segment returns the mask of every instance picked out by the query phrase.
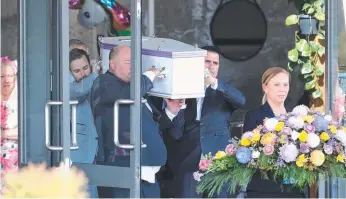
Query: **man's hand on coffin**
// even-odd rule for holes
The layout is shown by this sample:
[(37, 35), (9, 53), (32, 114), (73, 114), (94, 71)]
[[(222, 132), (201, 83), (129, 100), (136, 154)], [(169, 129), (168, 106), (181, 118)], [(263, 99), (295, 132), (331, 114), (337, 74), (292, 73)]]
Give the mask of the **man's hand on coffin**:
[(209, 85), (214, 86), (216, 83), (217, 79), (211, 76), (207, 76), (209, 77), (205, 77), (204, 81), (205, 83), (205, 85)]
[(185, 99), (171, 99), (163, 98), (167, 104), (167, 107), (166, 108), (173, 114), (177, 115), (182, 108), (185, 104)]
[(160, 71), (160, 70), (156, 68), (154, 66), (147, 71), (150, 71), (152, 72), (156, 75), (155, 76), (159, 75)]

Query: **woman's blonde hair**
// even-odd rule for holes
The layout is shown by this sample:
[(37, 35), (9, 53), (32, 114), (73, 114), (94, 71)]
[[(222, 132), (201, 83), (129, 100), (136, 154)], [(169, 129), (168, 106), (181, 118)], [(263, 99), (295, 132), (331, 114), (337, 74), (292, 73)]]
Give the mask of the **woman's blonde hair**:
[[(287, 74), (289, 77), (289, 83), (291, 80), (291, 76), (289, 72), (283, 68), (279, 67), (272, 67), (268, 69), (267, 69), (262, 76), (262, 86), (264, 83), (264, 85), (268, 84), (268, 82), (278, 74), (281, 73)], [(266, 103), (267, 99), (267, 97), (265, 93), (264, 94), (262, 100), (262, 104)]]

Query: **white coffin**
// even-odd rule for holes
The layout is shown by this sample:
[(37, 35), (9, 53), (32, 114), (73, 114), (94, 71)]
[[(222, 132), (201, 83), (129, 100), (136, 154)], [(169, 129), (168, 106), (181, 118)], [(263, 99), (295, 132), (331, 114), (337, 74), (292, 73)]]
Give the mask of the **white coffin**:
[[(204, 66), (206, 51), (198, 48), (175, 40), (163, 38), (142, 37), (142, 72), (147, 71), (150, 67), (154, 66), (159, 69), (165, 67), (167, 74), (165, 78), (161, 79), (156, 79), (154, 82), (154, 88), (150, 90), (148, 94), (155, 96), (168, 98), (172, 99), (204, 97)], [(112, 48), (118, 45), (125, 45), (130, 46), (130, 37), (104, 37), (100, 39), (100, 44), (103, 69), (104, 72), (109, 69), (109, 53)]]

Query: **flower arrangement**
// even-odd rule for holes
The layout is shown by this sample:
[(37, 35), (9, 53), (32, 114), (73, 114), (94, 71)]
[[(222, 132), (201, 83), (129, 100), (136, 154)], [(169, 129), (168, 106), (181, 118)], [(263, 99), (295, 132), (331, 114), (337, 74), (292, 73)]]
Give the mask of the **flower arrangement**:
[(2, 192), (1, 198), (87, 198), (88, 196), (86, 190), (87, 180), (84, 174), (72, 167), (70, 170), (65, 170), (64, 165), (60, 165), (60, 167), (47, 169), (45, 164), (38, 165), (30, 164), (28, 166), (19, 170), (15, 172), (10, 172), (6, 173), (4, 179), (4, 186)]
[(219, 151), (213, 156), (210, 154), (204, 156), (200, 162), (199, 171), (194, 173), (194, 177), (198, 181), (197, 192), (202, 193), (207, 193), (211, 196), (216, 192), (220, 192), (224, 183), (229, 183), (229, 192), (234, 193), (237, 187), (242, 187), (246, 186), (256, 172), (260, 172), (263, 179), (273, 178), (276, 181), (288, 181), (301, 190), (317, 182), (319, 176), (326, 177), (346, 177), (346, 167), (345, 163), (346, 155), (346, 128), (332, 121), (332, 117), (310, 110), (305, 106), (301, 105), (294, 108), (292, 112), (278, 116), (279, 117), (265, 119), (263, 124), (252, 131), (246, 132), (243, 134), (240, 140), (233, 139), (231, 143), (227, 146), (224, 151)]

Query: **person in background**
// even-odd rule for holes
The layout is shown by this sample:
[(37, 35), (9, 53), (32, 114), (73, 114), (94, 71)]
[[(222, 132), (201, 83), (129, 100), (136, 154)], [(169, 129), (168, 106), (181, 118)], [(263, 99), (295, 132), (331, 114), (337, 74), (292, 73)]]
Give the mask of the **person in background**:
[[(70, 39), (69, 42), (69, 50), (71, 51), (73, 49), (79, 49), (84, 50), (90, 57), (88, 45), (84, 42), (78, 39)], [(99, 61), (91, 59), (93, 60), (90, 60), (90, 65), (94, 73), (99, 74), (101, 67), (98, 62)], [(71, 80), (73, 81), (72, 78)]]
[(79, 49), (83, 50), (88, 54), (89, 54), (89, 50), (87, 44), (84, 42), (78, 39), (70, 39), (69, 42), (69, 50), (71, 51), (73, 49)]
[[(205, 68), (206, 72), (205, 81), (205, 98), (197, 98), (197, 115), (196, 120), (200, 121), (200, 131), (202, 151), (204, 155), (209, 153), (214, 154), (219, 150), (223, 151), (228, 144), (231, 138), (230, 126), (229, 122), (233, 111), (245, 104), (245, 96), (237, 89), (223, 81), (217, 78), (220, 64), (220, 56), (217, 49), (212, 46), (206, 46), (201, 48), (208, 51), (205, 60)], [(226, 198), (230, 197), (226, 186), (219, 195), (214, 197)]]
[(14, 172), (18, 170), (18, 107), (17, 74), (17, 61), (13, 61), (6, 57), (1, 57), (1, 111), (0, 109), (1, 117), (1, 122), (0, 126), (1, 128), (1, 153), (1, 166), (0, 170), (1, 174), (0, 179), (0, 194), (3, 186), (2, 180), (6, 172)]
[[(115, 146), (114, 141), (114, 134), (113, 130), (114, 126), (114, 104), (117, 99), (130, 99), (131, 69), (131, 49), (126, 46), (117, 46), (110, 51), (109, 58), (109, 69), (105, 74), (101, 74), (94, 82), (92, 87), (91, 106), (99, 139), (99, 151), (97, 155), (97, 161), (102, 164), (121, 167), (130, 167), (130, 160), (129, 151)], [(149, 97), (148, 102), (142, 105), (142, 142), (148, 146), (141, 149), (141, 163), (142, 167), (141, 186), (141, 197), (150, 198), (156, 198), (160, 197), (160, 190), (157, 182), (156, 175), (160, 168), (165, 164), (167, 155), (166, 149), (160, 134), (159, 127), (163, 128), (164, 123), (160, 120), (161, 116), (157, 116), (159, 112), (153, 104), (152, 106)], [(119, 141), (123, 144), (130, 144), (130, 106), (119, 106), (119, 124), (118, 128), (119, 134)], [(141, 93), (143, 98), (153, 86), (153, 82), (160, 71), (155, 68), (151, 68), (141, 76)], [(117, 188), (111, 188), (111, 197), (116, 198), (128, 198), (130, 195), (129, 189)], [(99, 193), (109, 191), (103, 188), (99, 188)], [(124, 179), (117, 179), (116, 176), (111, 176), (116, 180), (126, 180)]]
[[(280, 67), (274, 67), (269, 69), (262, 75), (262, 86), (264, 93), (262, 104), (260, 107), (247, 113), (245, 118), (243, 130), (245, 132), (254, 130), (258, 125), (262, 125), (265, 118), (271, 118), (285, 113), (289, 111), (285, 106), (285, 101), (287, 97), (289, 90), (291, 78), (290, 73), (284, 69)], [(282, 183), (269, 180), (262, 179), (260, 173), (256, 173), (252, 178), (250, 182), (247, 187), (247, 198), (304, 198), (304, 194), (290, 184), (285, 184), (286, 188), (283, 192), (281, 186)], [(287, 190), (291, 190), (288, 192)]]
[[(96, 78), (97, 74), (93, 73), (90, 64), (89, 56), (87, 54), (84, 50), (78, 49), (71, 49), (69, 56), (70, 60), (70, 73), (74, 80), (74, 81), (70, 83), (70, 100), (78, 100), (78, 103), (76, 111), (76, 122), (77, 142), (79, 149), (71, 152), (71, 158), (72, 162), (82, 163), (93, 164), (96, 154), (98, 146), (97, 137), (97, 133), (94, 124), (94, 122), (90, 106), (90, 93), (93, 82)], [(95, 198), (98, 196), (97, 191), (97, 187), (89, 184), (88, 189), (89, 195), (91, 198)]]

